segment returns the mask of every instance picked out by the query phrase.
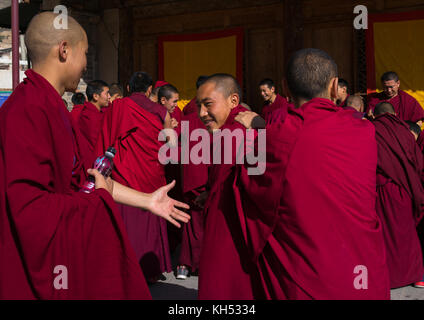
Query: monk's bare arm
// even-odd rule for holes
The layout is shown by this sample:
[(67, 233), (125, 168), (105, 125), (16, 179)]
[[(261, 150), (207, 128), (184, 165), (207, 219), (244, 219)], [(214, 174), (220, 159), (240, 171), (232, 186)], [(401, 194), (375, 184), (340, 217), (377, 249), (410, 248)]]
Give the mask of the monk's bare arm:
[(190, 209), (188, 205), (170, 198), (167, 194), (175, 185), (175, 181), (165, 186), (158, 189), (152, 193), (143, 193), (123, 185), (109, 178), (105, 180), (103, 176), (96, 169), (89, 169), (87, 172), (95, 177), (96, 189), (103, 188), (107, 190), (112, 196), (115, 201), (122, 204), (150, 211), (154, 214), (167, 220), (176, 226), (181, 227), (177, 220), (187, 223), (191, 216), (176, 208)]

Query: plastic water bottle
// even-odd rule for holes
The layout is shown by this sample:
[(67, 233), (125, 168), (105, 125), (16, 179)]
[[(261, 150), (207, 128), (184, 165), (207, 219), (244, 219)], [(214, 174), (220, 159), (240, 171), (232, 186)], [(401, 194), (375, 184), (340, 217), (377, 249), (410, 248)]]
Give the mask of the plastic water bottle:
[[(105, 155), (99, 157), (95, 160), (93, 168), (98, 170), (105, 178), (109, 177), (112, 172), (113, 166), (113, 159), (116, 153), (116, 149), (112, 147), (109, 147), (105, 153)], [(88, 179), (80, 190), (80, 192), (90, 193), (95, 190), (95, 177), (90, 175)]]

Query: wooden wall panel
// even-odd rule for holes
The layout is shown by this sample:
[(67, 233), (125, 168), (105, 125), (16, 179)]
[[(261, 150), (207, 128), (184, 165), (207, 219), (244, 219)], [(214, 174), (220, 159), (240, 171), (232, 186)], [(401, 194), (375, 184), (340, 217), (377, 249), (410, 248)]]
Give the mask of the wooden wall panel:
[(338, 66), (339, 77), (346, 79), (350, 84), (354, 84), (354, 73), (355, 59), (353, 44), (353, 28), (349, 26), (332, 26), (334, 27), (310, 28), (305, 29), (305, 37), (304, 46), (306, 47), (317, 48), (325, 51), (331, 55), (336, 62)]
[(134, 66), (151, 74), (153, 78), (157, 81), (157, 37), (161, 35), (207, 32), (237, 27), (242, 27), (245, 31), (244, 66), (245, 64), (244, 81), (245, 100), (248, 104), (261, 105), (260, 98), (257, 92), (257, 84), (263, 77), (270, 77), (280, 84), (282, 75), (283, 55), (283, 6), (282, 1), (276, 4), (210, 11), (169, 16), (159, 16), (148, 18), (141, 18), (146, 13), (139, 8), (133, 11), (133, 21), (134, 43), (133, 54)]

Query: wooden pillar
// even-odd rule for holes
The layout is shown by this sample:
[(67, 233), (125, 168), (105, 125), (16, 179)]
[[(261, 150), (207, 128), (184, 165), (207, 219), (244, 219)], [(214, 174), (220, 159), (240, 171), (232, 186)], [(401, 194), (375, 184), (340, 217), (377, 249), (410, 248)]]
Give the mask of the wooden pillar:
[(129, 80), (134, 71), (134, 59), (133, 55), (134, 51), (134, 23), (133, 19), (132, 10), (128, 8), (121, 8), (119, 11), (119, 33), (118, 76), (119, 82), (124, 88), (124, 92), (128, 92), (127, 91), (126, 87), (129, 82)]
[(284, 0), (284, 60), (285, 66), (288, 60), (294, 52), (303, 48), (303, 33), (304, 29), (303, 22), (304, 24), (303, 9), (303, 0)]

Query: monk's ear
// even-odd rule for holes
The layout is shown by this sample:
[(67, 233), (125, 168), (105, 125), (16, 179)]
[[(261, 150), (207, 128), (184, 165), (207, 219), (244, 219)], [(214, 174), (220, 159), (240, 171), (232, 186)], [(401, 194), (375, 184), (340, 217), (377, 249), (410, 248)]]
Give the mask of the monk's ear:
[(338, 77), (337, 77), (330, 79), (329, 90), (330, 98), (335, 101), (336, 98), (337, 100), (338, 92)]
[(99, 94), (94, 93), (93, 96), (92, 100), (95, 102), (97, 102), (99, 99)]
[(67, 59), (70, 53), (70, 49), (69, 45), (67, 41), (61, 41), (59, 45), (59, 58), (61, 62), (65, 62)]
[(165, 97), (161, 97), (161, 99), (159, 103), (162, 105), (164, 105), (166, 101), (166, 98)]
[(238, 106), (240, 102), (240, 98), (238, 94), (237, 93), (233, 93), (232, 95), (231, 93), (230, 99), (231, 105), (231, 109), (232, 109)]
[(152, 86), (149, 86), (146, 92), (146, 96), (149, 97), (152, 91)]

